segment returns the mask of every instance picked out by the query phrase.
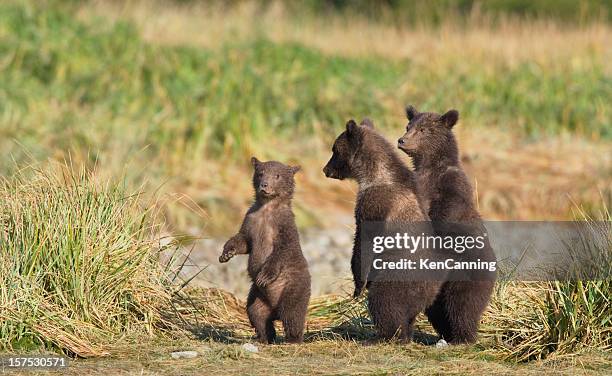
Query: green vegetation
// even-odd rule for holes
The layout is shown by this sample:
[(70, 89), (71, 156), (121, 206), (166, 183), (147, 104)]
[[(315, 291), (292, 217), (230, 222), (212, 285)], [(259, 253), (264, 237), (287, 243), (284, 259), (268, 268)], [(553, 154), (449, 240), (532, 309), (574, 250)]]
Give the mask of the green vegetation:
[(505, 359), (514, 361), (523, 362), (567, 355), (574, 355), (596, 350), (608, 352), (612, 349), (612, 315), (609, 298), (612, 290), (609, 279), (594, 281), (562, 281), (531, 283), (501, 283), (490, 310), (485, 331), (490, 330), (498, 339), (496, 346)]
[(468, 59), (445, 55), (431, 65), (416, 65), (409, 59), (391, 62), (373, 57), (356, 59), (329, 56), (296, 44), (275, 44), (262, 39), (226, 45), (216, 50), (158, 46), (143, 41), (134, 27), (127, 23), (105, 24), (101, 21), (91, 25), (76, 21), (64, 7), (45, 7), (2, 3), (0, 7), (0, 54), (4, 57), (0, 72), (0, 135), (2, 170), (6, 171), (11, 157), (23, 163), (26, 150), (38, 160), (69, 152), (78, 158), (99, 157), (106, 166), (133, 159), (133, 155), (146, 148), (142, 160), (157, 160), (161, 176), (196, 166), (207, 158), (240, 157), (266, 148), (260, 141), (274, 135), (277, 139), (290, 141), (295, 137), (331, 136), (347, 118), (363, 114), (387, 121), (390, 113), (399, 113), (404, 102), (420, 103), (426, 109), (461, 108), (463, 117), (485, 125), (493, 124), (509, 129), (521, 129), (531, 135), (570, 132), (597, 138), (611, 138), (609, 99), (612, 95), (612, 78), (606, 73), (605, 63), (596, 51), (584, 58), (587, 64), (542, 66), (535, 61), (512, 65), (499, 60), (485, 70)]
[[(132, 340), (144, 334), (155, 336), (168, 329), (185, 340), (186, 329), (200, 339), (230, 343), (248, 340), (252, 332), (242, 302), (230, 294), (219, 290), (193, 290), (171, 296), (170, 270), (159, 263), (158, 219), (152, 205), (142, 207), (141, 195), (128, 195), (120, 185), (96, 183), (93, 175), (75, 172), (64, 166), (54, 171), (27, 170), (0, 184), (0, 285), (4, 286), (0, 295), (0, 349), (19, 351), (42, 349), (54, 349), (83, 357), (102, 356), (114, 350), (118, 338)], [(483, 319), (480, 344), (493, 358), (523, 362), (556, 356), (597, 351), (606, 352), (612, 349), (612, 313), (609, 251), (612, 238), (611, 227), (592, 227), (603, 239), (601, 278), (590, 281), (568, 281), (532, 283), (500, 282), (489, 309)], [(375, 332), (368, 316), (365, 302), (334, 296), (313, 298), (309, 312), (307, 342), (364, 341), (374, 337)], [(422, 316), (417, 326), (422, 333), (434, 333)], [(417, 342), (432, 341), (419, 333)], [(610, 215), (606, 211), (604, 223), (610, 223)]]
[[(460, 109), (462, 121), (474, 132), (490, 129), (535, 140), (560, 135), (607, 142), (612, 138), (611, 116), (612, 78), (606, 63), (607, 51), (598, 45), (596, 31), (576, 32), (569, 41), (590, 41), (569, 54), (554, 47), (560, 43), (554, 33), (523, 49), (523, 37), (508, 42), (513, 47), (501, 50), (483, 48), (491, 37), (491, 46), (501, 43), (497, 36), (484, 32), (460, 35), (456, 42), (441, 35), (440, 43), (429, 33), (388, 38), (387, 32), (367, 23), (374, 35), (380, 32), (381, 48), (395, 58), (372, 54), (361, 56), (329, 52), (360, 41), (327, 38), (325, 51), (314, 47), (308, 37), (317, 35), (320, 26), (307, 18), (296, 24), (308, 31), (303, 43), (298, 40), (275, 41), (273, 36), (294, 25), (290, 19), (275, 24), (279, 32), (253, 24), (240, 29), (242, 14), (230, 14), (228, 20), (237, 26), (235, 39), (231, 30), (212, 48), (186, 43), (158, 43), (142, 36), (141, 29), (154, 20), (147, 16), (145, 25), (129, 19), (109, 19), (97, 16), (89, 7), (70, 2), (7, 1), (0, 4), (0, 158), (0, 173), (10, 174), (24, 164), (48, 160), (70, 159), (77, 165), (94, 167), (106, 178), (125, 176), (130, 187), (138, 187), (147, 181), (150, 191), (164, 185), (172, 193), (189, 195), (189, 210), (175, 204), (168, 222), (181, 231), (205, 225), (202, 216), (190, 210), (194, 205), (217, 217), (212, 230), (220, 233), (223, 223), (233, 219), (224, 208), (241, 205), (248, 194), (249, 184), (239, 183), (235, 192), (220, 193), (227, 181), (236, 184), (228, 165), (245, 168), (250, 155), (300, 162), (318, 172), (335, 134), (349, 118), (371, 116), (381, 128), (398, 130), (404, 125), (403, 106), (411, 102), (423, 110), (441, 111), (453, 107)], [(190, 18), (188, 14), (169, 26), (168, 37), (178, 33), (182, 24), (202, 25), (199, 14)], [(393, 53), (405, 40), (424, 46), (409, 56)], [(324, 33), (351, 35), (352, 28), (341, 22)], [(312, 214), (298, 204), (300, 224), (311, 220)], [(522, 32), (520, 24), (505, 31), (509, 38)], [(73, 15), (82, 9), (94, 13), (78, 18)], [(157, 14), (167, 10), (158, 4)], [(549, 40), (553, 47), (542, 50)]]
[[(248, 24), (241, 29), (242, 13), (227, 14), (234, 27), (215, 43), (192, 34), (172, 35), (184, 25), (202, 25), (197, 8), (176, 8), (174, 3), (160, 5), (174, 23), (168, 25), (167, 39), (155, 40), (135, 14), (112, 18), (114, 2), (82, 5), (78, 2), (1, 1), (0, 5), (0, 174), (4, 175), (0, 190), (0, 349), (22, 351), (45, 348), (87, 357), (116, 352), (118, 342), (160, 333), (178, 319), (199, 339), (210, 340), (211, 351), (188, 366), (251, 371), (255, 364), (284, 367), (335, 372), (345, 364), (353, 372), (479, 371), (485, 366), (503, 373), (515, 370), (516, 363), (590, 351), (603, 352), (593, 369), (609, 368), (611, 327), (610, 280), (548, 283), (531, 285), (501, 284), (483, 323), (481, 344), (441, 351), (431, 347), (384, 344), (373, 350), (354, 342), (371, 338), (373, 332), (362, 302), (350, 301), (338, 296), (314, 299), (309, 320), (309, 343), (302, 347), (271, 347), (259, 355), (247, 354), (227, 342), (248, 340), (251, 332), (241, 302), (229, 294), (209, 290), (195, 291), (167, 310), (170, 300), (168, 274), (157, 262), (160, 230), (175, 234), (206, 222), (186, 220), (200, 205), (223, 231), (228, 211), (238, 215), (248, 195), (248, 178), (235, 179), (253, 153), (265, 158), (298, 159), (305, 166), (300, 189), (312, 189), (309, 199), (324, 199), (335, 216), (344, 208), (334, 206), (319, 171), (322, 159), (329, 154), (329, 143), (348, 118), (370, 116), (388, 134), (401, 134), (403, 105), (409, 102), (426, 111), (459, 108), (467, 134), (486, 134), (470, 141), (479, 146), (466, 151), (467, 159), (479, 162), (481, 208), (498, 208), (510, 217), (522, 212), (541, 217), (568, 194), (575, 198), (602, 181), (607, 195), (610, 170), (603, 156), (612, 139), (612, 80), (609, 62), (609, 26), (595, 22), (589, 28), (557, 29), (535, 21), (460, 32), (437, 12), (457, 12), (467, 18), (476, 2), (448, 0), (441, 9), (416, 2), (389, 1), (375, 12), (395, 20), (389, 25), (364, 17), (353, 21), (351, 12), (366, 13), (371, 3), (359, 2), (349, 11), (345, 1), (313, 1), (302, 19), (294, 19), (302, 7), (271, 27)], [(512, 14), (538, 15), (558, 10), (557, 18), (578, 24), (597, 18), (599, 4), (609, 9), (608, 2), (588, 1), (575, 6), (566, 1), (532, 3), (491, 1), (481, 5), (494, 14), (513, 7)], [(177, 215), (165, 205), (144, 205), (159, 187), (159, 192), (186, 196), (196, 204)], [(167, 349), (202, 343), (171, 329), (179, 339), (162, 338), (164, 352), (150, 363), (168, 369)], [(419, 31), (401, 24), (418, 14), (424, 23), (439, 24), (440, 30)], [(559, 146), (564, 158), (559, 165), (526, 142), (541, 142), (547, 153)], [(299, 216), (306, 206), (326, 207), (315, 200), (295, 205)], [(71, 168), (52, 169), (57, 161), (70, 160)], [(497, 165), (512, 161), (512, 170), (500, 172)], [(350, 190), (345, 189), (338, 196), (348, 203)], [(356, 45), (371, 33), (375, 38), (363, 41), (365, 52)], [(432, 333), (431, 328), (421, 320), (419, 329)], [(316, 183), (309, 179), (309, 170), (318, 172)], [(584, 165), (574, 152), (585, 160), (602, 162)], [(128, 194), (143, 186), (144, 194)], [(586, 173), (593, 180), (576, 181)], [(554, 142), (570, 139), (569, 145)]]
[(169, 300), (166, 277), (155, 254), (156, 244), (152, 235), (156, 230), (151, 211), (141, 207), (138, 196), (126, 194), (119, 185), (97, 184), (89, 174), (77, 174), (64, 168), (57, 172), (34, 171), (0, 182), (0, 307), (0, 350), (29, 351), (41, 348), (52, 348), (79, 356), (98, 356), (106, 354), (106, 347), (125, 334), (154, 333), (163, 322), (160, 310)]

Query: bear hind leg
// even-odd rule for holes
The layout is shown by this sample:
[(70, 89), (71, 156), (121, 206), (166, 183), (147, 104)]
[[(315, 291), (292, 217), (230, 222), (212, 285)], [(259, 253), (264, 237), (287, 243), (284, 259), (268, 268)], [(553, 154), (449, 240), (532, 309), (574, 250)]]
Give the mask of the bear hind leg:
[(434, 302), (425, 312), (428, 320), (440, 337), (448, 341), (449, 341), (452, 336), (451, 326), (449, 320), (447, 316), (447, 311), (445, 305), (445, 301), (443, 292), (441, 292)]
[(256, 291), (256, 287), (252, 287), (247, 300), (247, 313), (251, 324), (255, 329), (258, 341), (262, 343), (273, 343), (276, 337), (276, 334), (273, 322), (274, 318), (272, 310), (260, 294)]
[(398, 338), (405, 342), (411, 342), (414, 319), (418, 313), (412, 314), (406, 305), (394, 300), (393, 296), (380, 296), (380, 294), (370, 294), (368, 298), (368, 307), (374, 323), (377, 329), (379, 340), (390, 340)]
[(285, 335), (286, 343), (302, 343), (304, 336), (304, 329), (306, 317), (308, 301), (308, 296), (302, 301), (294, 302), (294, 304), (282, 304), (279, 308), (279, 318), (283, 324)]
[(492, 292), (494, 283), (490, 281), (450, 281), (445, 284), (436, 301), (426, 312), (429, 320), (438, 332), (448, 343), (455, 344), (467, 344), (476, 342), (478, 328), (481, 316), (488, 304), (490, 296)]

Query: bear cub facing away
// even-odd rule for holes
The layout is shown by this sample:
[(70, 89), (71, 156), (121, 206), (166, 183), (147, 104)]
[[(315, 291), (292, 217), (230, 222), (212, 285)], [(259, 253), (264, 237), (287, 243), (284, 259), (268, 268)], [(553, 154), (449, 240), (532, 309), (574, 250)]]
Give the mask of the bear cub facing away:
[[(437, 236), (452, 235), (481, 235), (485, 230), (473, 199), (473, 191), (459, 160), (459, 151), (452, 129), (458, 120), (459, 114), (455, 109), (442, 114), (418, 112), (413, 106), (408, 106), (405, 111), (409, 122), (406, 128), (406, 132), (398, 141), (398, 147), (412, 158), (418, 185), (426, 212), (430, 218)], [(433, 305), (426, 310), (429, 321), (440, 335), (447, 341), (454, 344), (475, 342), (480, 318), (486, 308), (493, 290), (496, 274), (492, 272), (475, 270), (448, 280), (443, 286)], [(462, 257), (470, 261), (480, 260), (490, 262), (495, 261), (495, 256), (487, 241), (483, 249), (474, 248), (457, 257)]]
[(246, 214), (239, 232), (226, 242), (219, 260), (222, 263), (229, 261), (235, 254), (248, 254), (248, 274), (253, 282), (247, 300), (247, 312), (251, 324), (255, 329), (259, 341), (263, 343), (273, 343), (276, 336), (274, 321), (279, 319), (283, 324), (286, 341), (290, 343), (302, 343), (305, 321), (310, 295), (310, 276), (307, 262), (302, 253), (299, 240), (299, 236), (291, 206), (294, 189), (294, 176), (300, 167), (291, 167), (275, 161), (262, 162), (253, 157), (251, 161), (254, 167), (253, 184), (255, 191), (255, 201)]

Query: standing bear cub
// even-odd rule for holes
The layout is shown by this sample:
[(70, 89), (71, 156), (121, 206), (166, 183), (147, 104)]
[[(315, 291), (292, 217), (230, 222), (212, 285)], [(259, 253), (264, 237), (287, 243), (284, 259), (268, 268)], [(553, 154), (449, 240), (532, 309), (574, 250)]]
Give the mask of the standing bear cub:
[[(452, 129), (458, 120), (459, 114), (455, 109), (442, 114), (419, 112), (412, 106), (408, 106), (405, 111), (409, 122), (406, 128), (406, 132), (398, 141), (398, 147), (412, 158), (419, 188), (425, 209), (432, 222), (437, 236), (478, 236), (486, 233), (483, 224), (474, 202), (472, 188), (460, 163), (458, 147)], [(496, 273), (486, 270), (468, 270), (461, 273), (452, 273), (444, 284), (433, 305), (426, 310), (429, 321), (439, 334), (447, 341), (454, 344), (475, 342), (480, 319), (488, 303), (493, 290)], [(453, 252), (452, 256), (462, 261), (478, 261), (495, 262), (495, 256), (487, 240), (484, 247), (470, 249), (461, 254)]]
[[(382, 278), (370, 278), (375, 272), (370, 262), (371, 250), (367, 245), (362, 243), (362, 237), (372, 223), (381, 223), (385, 225), (419, 223), (422, 230), (430, 232), (427, 215), (422, 211), (413, 174), (400, 159), (393, 146), (378, 133), (369, 119), (365, 119), (359, 126), (351, 119), (346, 125), (346, 130), (339, 135), (333, 145), (331, 158), (323, 170), (326, 177), (340, 180), (349, 179), (356, 180), (359, 186), (355, 207), (355, 221), (356, 225), (351, 266), (355, 287), (354, 296), (359, 296), (365, 288), (368, 295), (368, 308), (378, 332), (379, 339), (387, 340), (397, 338), (405, 342), (411, 341), (416, 317), (432, 304), (443, 281), (436, 280), (395, 278), (390, 275), (382, 274)], [(426, 250), (421, 250), (416, 254), (422, 257), (435, 259), (435, 255)], [(414, 234), (421, 234), (420, 230)]]
[(279, 319), (283, 324), (286, 341), (290, 343), (302, 343), (305, 321), (310, 295), (310, 276), (307, 262), (302, 253), (297, 229), (291, 206), (294, 189), (294, 176), (300, 167), (291, 167), (275, 161), (262, 162), (253, 157), (251, 160), (254, 168), (253, 183), (255, 191), (255, 201), (246, 214), (239, 232), (226, 242), (219, 260), (222, 263), (229, 261), (235, 254), (248, 254), (248, 274), (253, 282), (247, 300), (247, 312), (251, 324), (255, 329), (259, 342), (272, 344), (276, 336), (274, 321)]

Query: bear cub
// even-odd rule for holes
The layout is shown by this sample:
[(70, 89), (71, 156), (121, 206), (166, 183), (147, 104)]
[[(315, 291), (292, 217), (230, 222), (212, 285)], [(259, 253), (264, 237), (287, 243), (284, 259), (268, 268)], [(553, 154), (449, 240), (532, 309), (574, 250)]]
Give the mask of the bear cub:
[[(408, 106), (405, 111), (409, 122), (406, 128), (406, 132), (398, 141), (398, 148), (411, 157), (413, 162), (418, 185), (426, 212), (432, 222), (435, 231), (438, 236), (447, 236), (481, 235), (486, 232), (474, 201), (472, 188), (460, 162), (458, 146), (452, 130), (459, 117), (458, 111), (451, 110), (443, 114), (417, 111), (413, 106)], [(476, 341), (479, 322), (492, 294), (496, 276), (494, 272), (474, 270), (460, 275), (452, 274), (442, 287), (434, 303), (426, 311), (429, 320), (438, 333), (451, 344), (472, 343)], [(495, 256), (488, 242), (482, 249), (474, 248), (461, 255), (453, 253), (454, 257), (469, 261), (480, 260), (490, 262), (495, 261)]]
[[(357, 181), (359, 188), (355, 205), (355, 232), (351, 265), (355, 287), (354, 297), (358, 296), (366, 289), (368, 297), (368, 309), (375, 325), (380, 339), (387, 340), (397, 338), (407, 343), (412, 340), (414, 323), (417, 315), (431, 305), (436, 297), (442, 282), (437, 280), (406, 280), (391, 278), (370, 278), (372, 271), (367, 245), (362, 255), (362, 236), (369, 224), (377, 222), (385, 225), (417, 223), (429, 233), (434, 232), (429, 227), (427, 215), (422, 211), (417, 191), (416, 183), (412, 171), (401, 161), (394, 148), (384, 137), (375, 130), (371, 120), (365, 118), (359, 126), (353, 119), (346, 124), (346, 130), (339, 135), (333, 145), (331, 158), (323, 170), (326, 177), (340, 180), (349, 179)], [(426, 250), (420, 250), (417, 255), (433, 259), (437, 256)], [(421, 234), (420, 230), (414, 234)]]
[(291, 205), (294, 189), (294, 175), (300, 168), (285, 165), (276, 161), (261, 162), (254, 156), (251, 161), (254, 168), (253, 185), (255, 192), (255, 201), (246, 214), (239, 232), (226, 242), (219, 260), (222, 263), (229, 261), (235, 254), (248, 254), (248, 274), (253, 282), (247, 300), (247, 313), (251, 324), (255, 329), (258, 340), (263, 343), (273, 343), (276, 336), (274, 321), (279, 319), (283, 324), (286, 341), (290, 343), (302, 343), (306, 315), (311, 291), (308, 264), (302, 253), (297, 229)]

